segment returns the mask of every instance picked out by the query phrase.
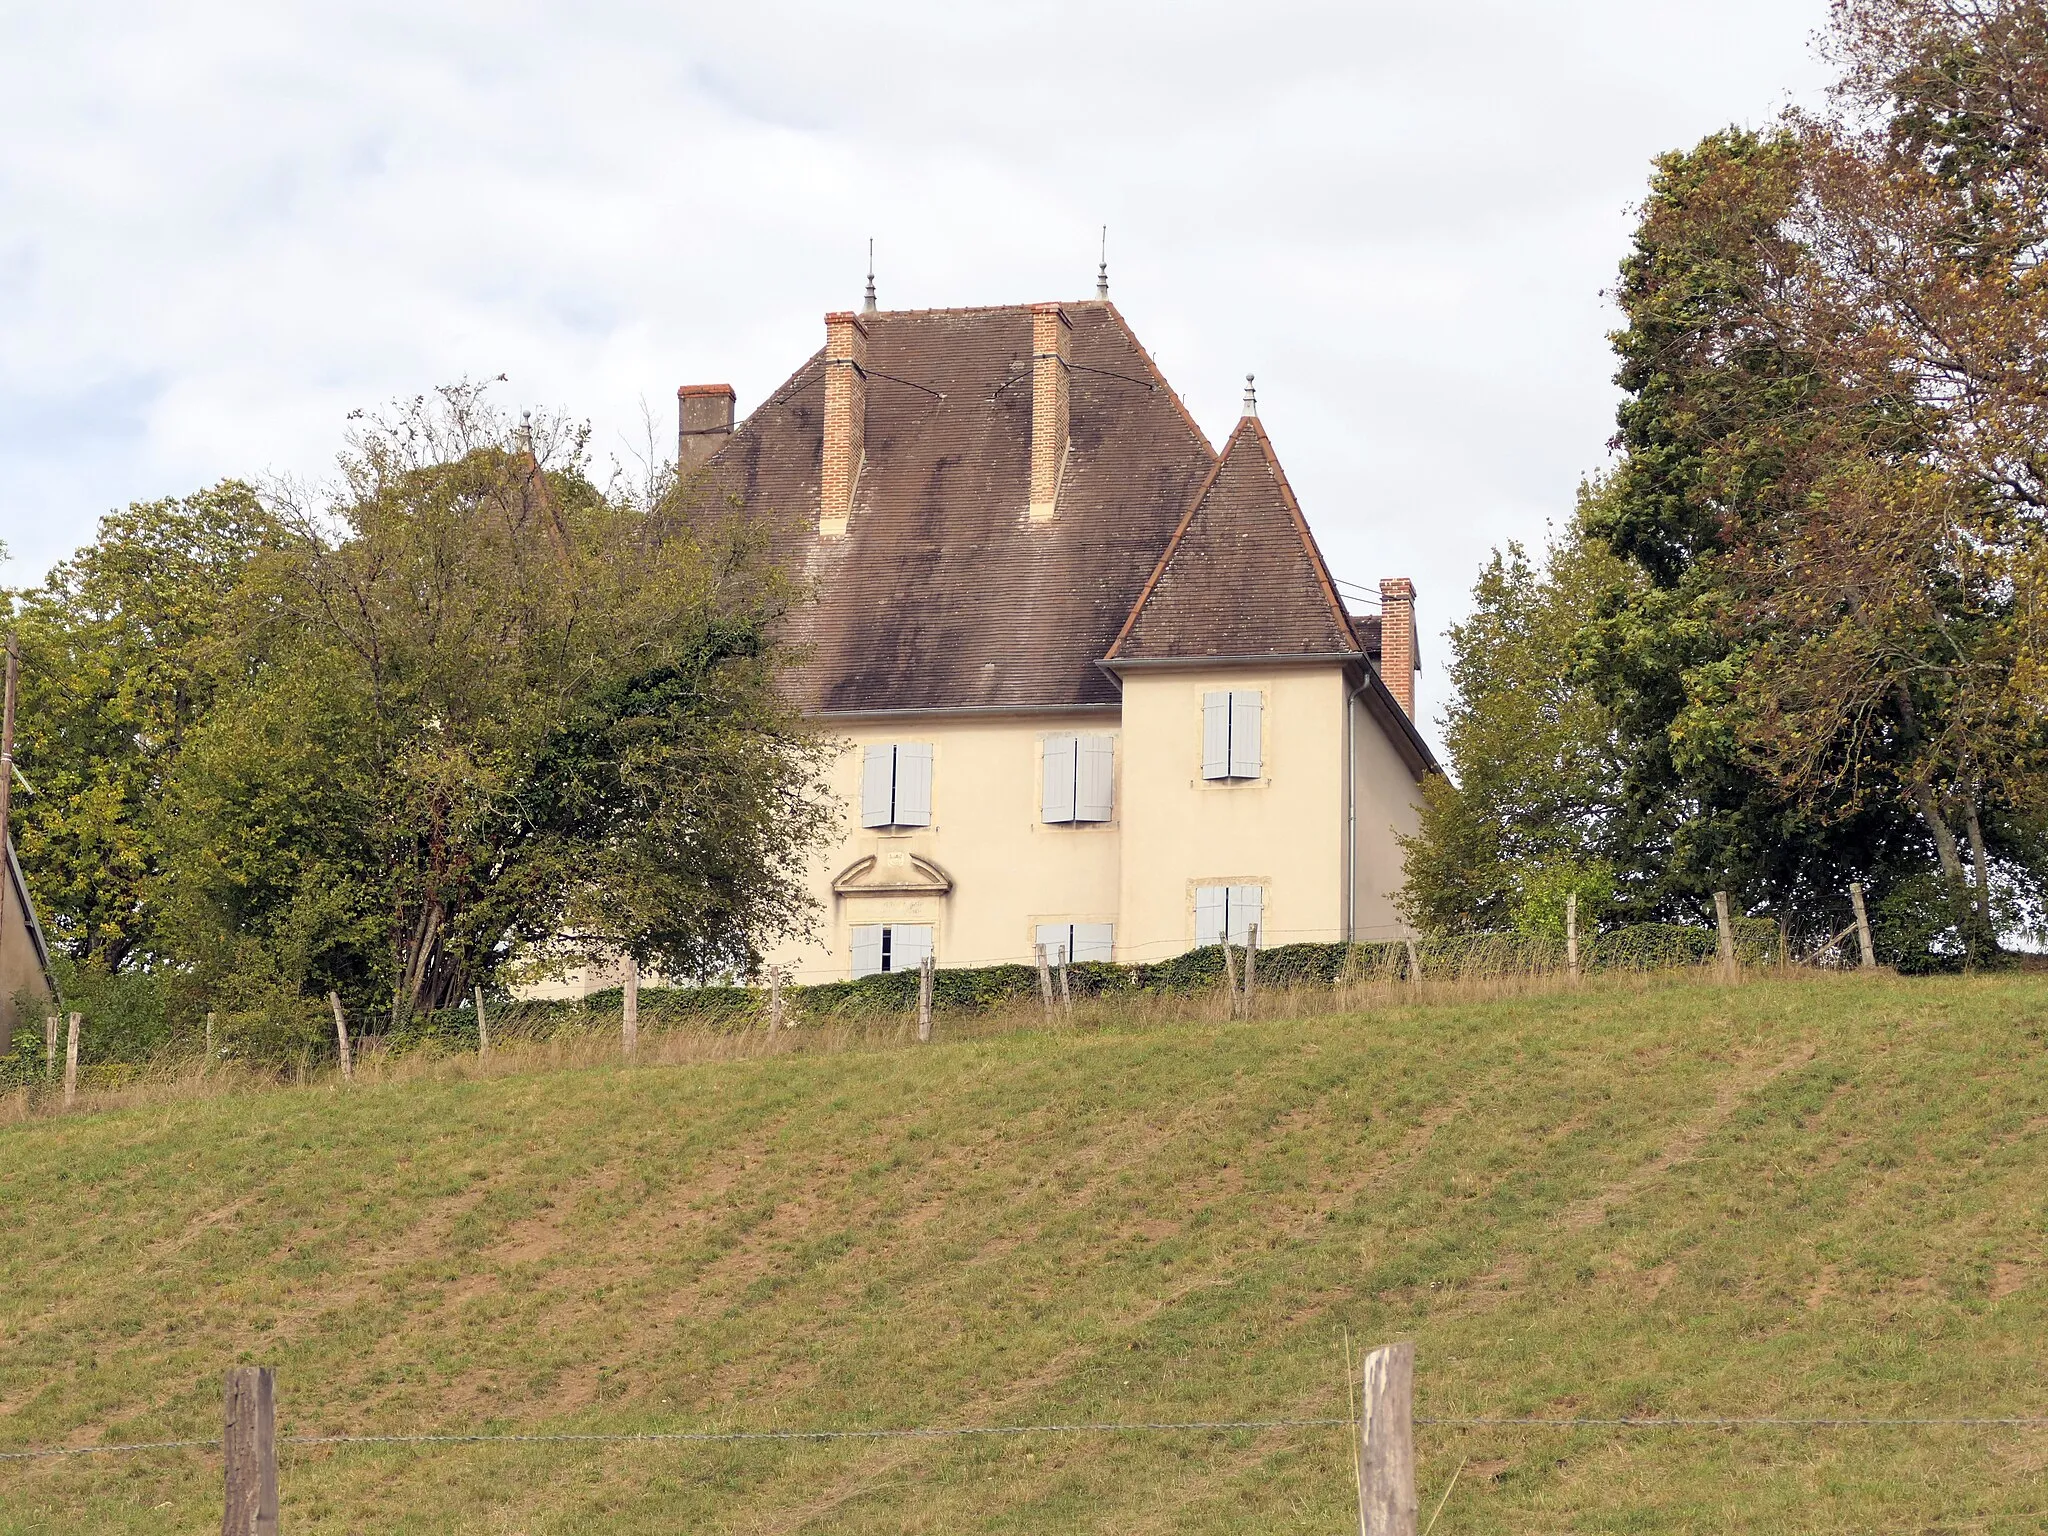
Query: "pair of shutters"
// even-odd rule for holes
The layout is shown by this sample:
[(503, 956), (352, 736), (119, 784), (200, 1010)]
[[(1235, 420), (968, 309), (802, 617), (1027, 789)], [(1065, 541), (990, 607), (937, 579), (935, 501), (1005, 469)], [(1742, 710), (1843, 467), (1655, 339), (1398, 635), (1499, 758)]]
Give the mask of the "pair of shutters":
[(1114, 759), (1113, 738), (1105, 735), (1056, 735), (1045, 738), (1042, 790), (1042, 821), (1046, 823), (1108, 822), (1113, 811)]
[(1262, 771), (1262, 696), (1258, 690), (1205, 691), (1203, 725), (1203, 778), (1208, 779), (1257, 779)]
[(1070, 924), (1041, 924), (1036, 927), (1036, 944), (1043, 946), (1048, 964), (1056, 964), (1063, 948), (1070, 963), (1111, 962), (1114, 952), (1113, 925), (1106, 923), (1074, 923)]
[[(1196, 944), (1248, 943), (1251, 926), (1262, 925), (1263, 887), (1256, 885), (1216, 885), (1198, 887), (1196, 893)], [(1266, 948), (1266, 938), (1262, 930), (1261, 945)]]
[(930, 743), (901, 743), (869, 746), (865, 749), (861, 793), (861, 824), (862, 828), (930, 826), (933, 749)]
[(855, 978), (882, 973), (917, 969), (933, 951), (933, 927), (928, 924), (865, 924), (852, 927), (852, 973)]

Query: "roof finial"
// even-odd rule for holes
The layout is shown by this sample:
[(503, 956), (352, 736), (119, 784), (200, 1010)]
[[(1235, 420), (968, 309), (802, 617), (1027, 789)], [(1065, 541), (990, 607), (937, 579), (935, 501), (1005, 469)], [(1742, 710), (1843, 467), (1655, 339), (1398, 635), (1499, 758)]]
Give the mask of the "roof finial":
[(1254, 375), (1248, 372), (1245, 378), (1245, 390), (1242, 413), (1245, 418), (1256, 418), (1258, 414)]
[(1109, 287), (1107, 274), (1106, 247), (1107, 226), (1103, 225), (1101, 235), (1101, 256), (1098, 272), (1096, 291), (1097, 300), (1106, 302), (1109, 297)]
[(518, 435), (518, 439), (521, 449), (530, 456), (533, 452), (533, 442), (530, 410), (523, 409), (521, 413), (521, 421)]
[(864, 312), (873, 313), (877, 310), (877, 298), (874, 271), (874, 241), (870, 237), (867, 281), (864, 299)]

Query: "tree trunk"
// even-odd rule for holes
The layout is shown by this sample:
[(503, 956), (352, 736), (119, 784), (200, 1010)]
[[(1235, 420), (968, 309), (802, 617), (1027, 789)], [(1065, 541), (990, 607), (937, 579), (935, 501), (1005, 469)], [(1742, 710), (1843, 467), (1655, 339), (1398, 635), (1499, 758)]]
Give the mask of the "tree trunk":
[(1909, 786), (1913, 801), (1935, 840), (1941, 866), (1945, 875), (1959, 887), (1965, 885), (1965, 877), (1954, 834), (1942, 814), (1932, 787), (1924, 783), (1915, 783)]
[(1988, 858), (1978, 812), (1976, 786), (1973, 785), (1966, 806), (1967, 819), (1966, 824), (1977, 886), (1977, 906), (1987, 925), (1991, 924), (1992, 916), (1988, 866)]

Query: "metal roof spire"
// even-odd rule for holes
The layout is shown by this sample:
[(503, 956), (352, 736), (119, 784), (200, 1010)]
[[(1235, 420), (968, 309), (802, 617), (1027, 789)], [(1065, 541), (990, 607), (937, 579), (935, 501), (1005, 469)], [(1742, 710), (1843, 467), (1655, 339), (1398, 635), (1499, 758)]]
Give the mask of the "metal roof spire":
[(873, 313), (878, 310), (874, 271), (874, 241), (870, 237), (867, 280), (863, 308), (865, 313)]
[(1103, 225), (1101, 235), (1101, 257), (1097, 275), (1096, 296), (1098, 301), (1107, 301), (1109, 297), (1109, 287), (1107, 273), (1106, 250), (1106, 242), (1107, 226)]
[(1245, 393), (1243, 403), (1242, 415), (1247, 418), (1256, 418), (1258, 413), (1254, 378), (1254, 374), (1248, 373), (1245, 377)]

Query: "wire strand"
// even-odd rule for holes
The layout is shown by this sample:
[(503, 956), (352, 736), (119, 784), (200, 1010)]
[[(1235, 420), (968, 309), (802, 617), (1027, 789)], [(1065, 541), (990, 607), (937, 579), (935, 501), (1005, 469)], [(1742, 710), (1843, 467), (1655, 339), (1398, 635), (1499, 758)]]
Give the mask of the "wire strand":
[[(367, 1435), (312, 1435), (279, 1437), (278, 1444), (298, 1447), (372, 1445), (569, 1444), (809, 1442), (1014, 1436), (1032, 1434), (1090, 1434), (1356, 1428), (1354, 1420), (1342, 1418), (1290, 1418), (1258, 1420), (1098, 1422), (1088, 1421), (1018, 1425), (885, 1428), (862, 1430), (773, 1430), (586, 1433)], [(1439, 1428), (1648, 1429), (1772, 1427), (1807, 1429), (1864, 1428), (2048, 1427), (2048, 1416), (1869, 1417), (1802, 1417), (1780, 1416), (1558, 1418), (1544, 1417), (1417, 1417), (1414, 1425)], [(0, 1452), (0, 1461), (183, 1449), (219, 1450), (221, 1441), (216, 1439), (143, 1442), (77, 1447), (27, 1448)]]

